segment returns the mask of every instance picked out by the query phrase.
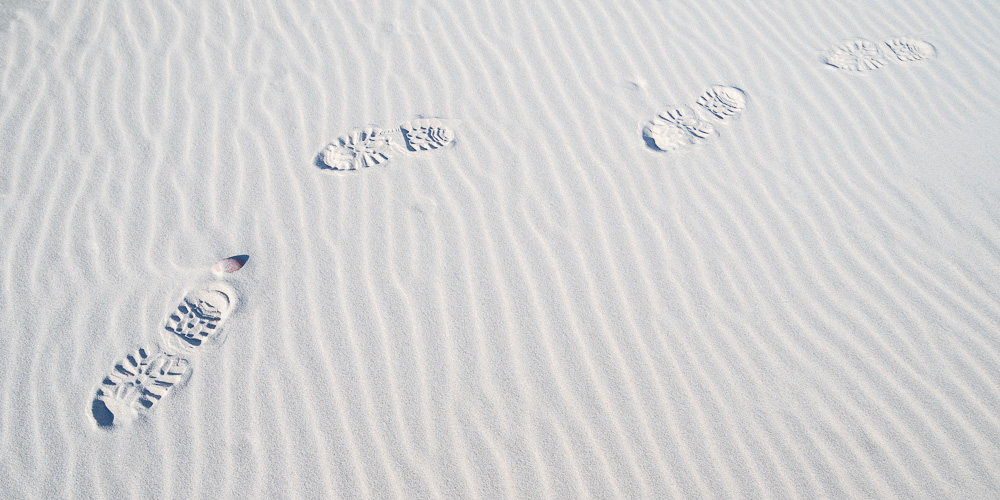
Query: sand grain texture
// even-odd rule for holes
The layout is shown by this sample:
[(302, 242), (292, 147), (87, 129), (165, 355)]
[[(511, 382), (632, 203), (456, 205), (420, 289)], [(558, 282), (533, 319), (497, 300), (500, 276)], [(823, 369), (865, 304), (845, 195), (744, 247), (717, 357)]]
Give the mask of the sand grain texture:
[[(865, 2), (600, 1), (151, 2), (54, 1), (0, 8), (0, 425), (0, 498), (988, 498), (1000, 495), (1000, 140), (1000, 9), (994, 2), (933, 0)], [(174, 343), (165, 327), (185, 296), (220, 281), (237, 300), (226, 315), (218, 337), (194, 335), (184, 375), (160, 362)], [(111, 369), (140, 348), (149, 355), (128, 374), (160, 398), (128, 424), (101, 430), (93, 415), (94, 396)], [(377, 128), (392, 133), (391, 149), (348, 150), (339, 173), (323, 167), (323, 150), (343, 134)], [(238, 272), (212, 275), (212, 263), (234, 254), (252, 256)], [(642, 135), (655, 116), (657, 123), (660, 142)]]

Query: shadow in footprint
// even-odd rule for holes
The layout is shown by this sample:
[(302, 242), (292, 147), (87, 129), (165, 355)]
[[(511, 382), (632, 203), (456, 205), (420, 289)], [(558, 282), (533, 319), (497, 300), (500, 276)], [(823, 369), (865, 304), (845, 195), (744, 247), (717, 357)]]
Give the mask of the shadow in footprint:
[(99, 399), (94, 399), (92, 405), (92, 411), (93, 417), (98, 426), (102, 428), (111, 428), (114, 424), (114, 415), (103, 401)]
[(653, 137), (652, 137), (647, 133), (643, 133), (643, 139), (646, 145), (651, 149), (655, 151), (661, 152), (665, 152), (668, 150), (661, 149), (656, 143)]

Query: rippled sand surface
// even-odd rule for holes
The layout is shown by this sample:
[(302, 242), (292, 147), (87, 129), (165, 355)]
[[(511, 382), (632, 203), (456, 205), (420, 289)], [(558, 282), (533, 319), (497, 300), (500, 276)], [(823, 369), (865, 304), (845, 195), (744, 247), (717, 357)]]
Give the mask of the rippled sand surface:
[(991, 498), (1000, 492), (1000, 6), (984, 1), (593, 1), (99, 1), (5, 2), (0, 20), (0, 498)]

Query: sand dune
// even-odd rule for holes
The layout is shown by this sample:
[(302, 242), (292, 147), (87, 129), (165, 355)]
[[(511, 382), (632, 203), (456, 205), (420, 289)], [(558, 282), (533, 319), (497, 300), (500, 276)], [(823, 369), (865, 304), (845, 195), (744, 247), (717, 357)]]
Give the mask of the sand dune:
[[(0, 421), (0, 498), (992, 498), (1000, 493), (1000, 187), (997, 183), (1000, 9), (987, 2), (908, 1), (864, 2), (498, 2), (85, 2), (57, 0), (0, 8)], [(246, 254), (236, 273), (211, 272), (219, 258)]]

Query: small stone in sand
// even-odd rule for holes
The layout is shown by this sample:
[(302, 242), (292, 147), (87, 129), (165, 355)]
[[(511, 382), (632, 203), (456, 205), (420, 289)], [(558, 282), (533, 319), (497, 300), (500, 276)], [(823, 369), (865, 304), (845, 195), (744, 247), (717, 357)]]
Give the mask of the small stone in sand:
[(232, 273), (241, 269), (249, 257), (242, 255), (240, 256), (235, 256), (219, 260), (213, 267), (213, 272), (219, 275), (226, 273)]

